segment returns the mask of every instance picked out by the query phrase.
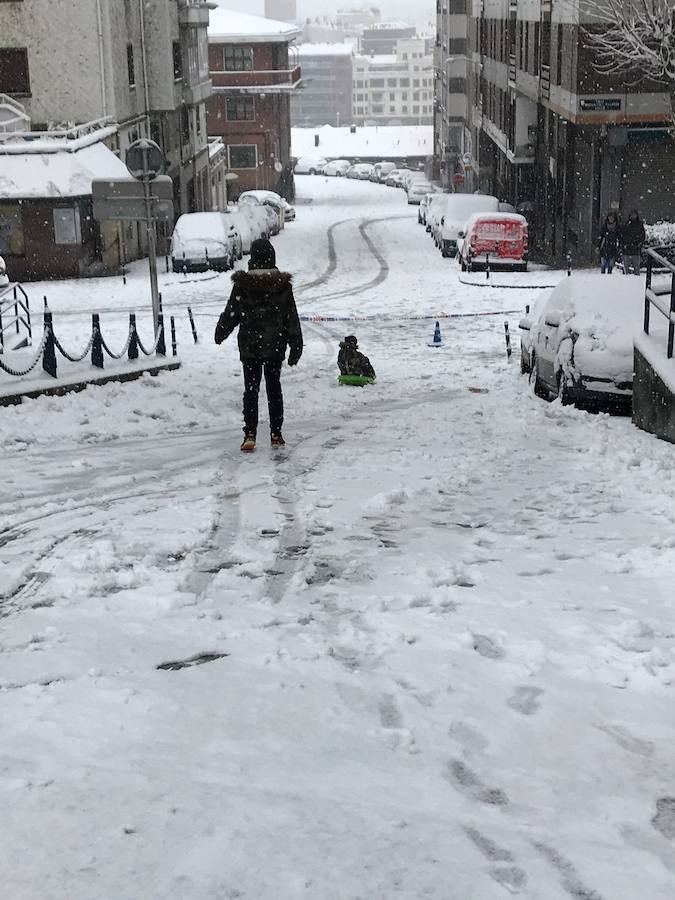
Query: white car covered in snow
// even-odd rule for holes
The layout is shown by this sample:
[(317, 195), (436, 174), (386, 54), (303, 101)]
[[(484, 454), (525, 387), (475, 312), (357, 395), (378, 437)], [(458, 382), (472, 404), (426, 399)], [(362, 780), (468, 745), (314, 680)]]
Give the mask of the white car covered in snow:
[(353, 164), (348, 160), (338, 159), (330, 162), (325, 165), (323, 172), (324, 175), (330, 177), (345, 177)]
[(9, 278), (7, 274), (6, 266), (5, 261), (1, 255), (0, 257), (0, 288), (9, 284)]
[(369, 180), (374, 170), (374, 166), (367, 163), (357, 163), (350, 168), (347, 173), (347, 178), (359, 180)]
[(419, 205), (426, 196), (428, 194), (433, 193), (433, 186), (429, 183), (425, 181), (415, 181), (407, 188), (407, 201), (409, 205)]
[(549, 295), (538, 302), (530, 314), (521, 319), (520, 326), (523, 336), (521, 369), (530, 371), (536, 395), (546, 399), (560, 398), (564, 404), (581, 405), (601, 401), (616, 406), (630, 407), (632, 396), (634, 338), (641, 328), (644, 297), (644, 286), (641, 279), (593, 274), (573, 275), (565, 278)]
[(435, 239), (436, 244), (442, 253), (443, 257), (456, 257), (458, 250), (459, 232), (464, 230), (467, 220), (473, 215), (479, 213), (495, 213), (499, 211), (500, 204), (497, 198), (489, 195), (453, 193), (448, 195), (445, 209), (441, 218), (436, 226)]
[(294, 221), (296, 217), (296, 212), (294, 207), (284, 198), (277, 193), (269, 190), (250, 190), (241, 194), (238, 201), (241, 204), (250, 203), (256, 205), (266, 205), (270, 206), (279, 214), (281, 220), (281, 213), (283, 210), (283, 221), (286, 222)]
[(237, 239), (226, 216), (219, 212), (199, 212), (181, 215), (175, 225), (171, 243), (172, 268), (174, 272), (199, 271), (203, 272), (208, 270), (223, 271), (233, 268), (234, 262), (238, 256)]
[(294, 170), (295, 174), (317, 175), (322, 174), (327, 163), (326, 159), (322, 157), (303, 157), (297, 160)]

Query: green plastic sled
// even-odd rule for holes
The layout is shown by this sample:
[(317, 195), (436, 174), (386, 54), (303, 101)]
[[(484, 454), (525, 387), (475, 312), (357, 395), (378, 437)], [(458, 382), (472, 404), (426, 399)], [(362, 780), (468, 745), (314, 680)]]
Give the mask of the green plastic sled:
[(374, 377), (358, 375), (338, 375), (338, 382), (342, 385), (362, 387), (366, 385), (372, 384), (376, 381)]

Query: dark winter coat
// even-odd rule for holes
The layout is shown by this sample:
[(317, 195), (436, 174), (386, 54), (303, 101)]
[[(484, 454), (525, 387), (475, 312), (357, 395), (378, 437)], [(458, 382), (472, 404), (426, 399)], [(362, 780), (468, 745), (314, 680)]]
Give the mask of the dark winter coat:
[(624, 254), (631, 256), (640, 256), (646, 237), (644, 225), (640, 218), (634, 219), (629, 219), (622, 228), (623, 248)]
[(296, 364), (303, 351), (302, 331), (292, 290), (292, 275), (275, 269), (264, 270), (238, 271), (233, 276), (233, 288), (229, 301), (216, 326), (215, 343), (220, 344), (239, 326), (238, 342), (241, 360), (283, 361), (290, 346), (289, 363)]
[(606, 221), (600, 234), (598, 245), (601, 256), (606, 257), (611, 257), (615, 259), (619, 256), (622, 248), (622, 234), (621, 229), (618, 223), (611, 224)]
[(367, 356), (360, 352), (354, 344), (343, 340), (340, 344), (340, 348), (338, 356), (338, 367), (342, 375), (355, 375), (375, 378), (375, 372)]

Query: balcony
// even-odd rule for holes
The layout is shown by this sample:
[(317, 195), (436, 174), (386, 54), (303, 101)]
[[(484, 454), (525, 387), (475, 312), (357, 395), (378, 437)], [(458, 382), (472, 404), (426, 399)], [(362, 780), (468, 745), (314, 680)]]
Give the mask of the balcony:
[(280, 94), (294, 91), (301, 85), (301, 67), (297, 66), (293, 68), (278, 70), (262, 70), (227, 72), (221, 71), (214, 71), (210, 73), (213, 83), (213, 93), (259, 93)]
[(209, 23), (209, 7), (204, 0), (179, 0), (178, 11), (178, 17), (179, 25), (184, 26), (207, 27)]
[(509, 54), (508, 69), (508, 80), (511, 85), (515, 85), (516, 81), (516, 74), (517, 68), (516, 61), (516, 57), (515, 53)]
[(542, 99), (546, 100), (550, 100), (550, 89), (551, 85), (550, 66), (542, 64), (541, 69), (540, 86)]

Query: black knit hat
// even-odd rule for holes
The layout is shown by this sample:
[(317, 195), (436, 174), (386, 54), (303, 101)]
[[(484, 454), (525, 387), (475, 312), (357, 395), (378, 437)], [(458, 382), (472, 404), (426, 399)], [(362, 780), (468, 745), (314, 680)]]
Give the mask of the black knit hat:
[(349, 335), (344, 338), (345, 345), (355, 348), (358, 346), (358, 341), (356, 335)]
[(252, 242), (249, 262), (249, 270), (272, 269), (276, 267), (276, 256), (274, 248), (270, 241), (264, 238), (258, 239)]

